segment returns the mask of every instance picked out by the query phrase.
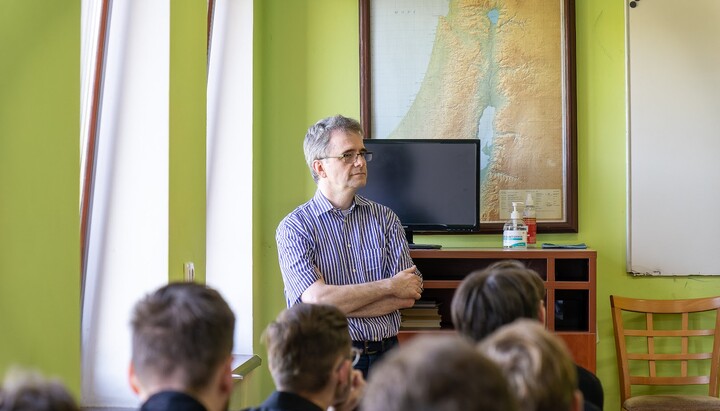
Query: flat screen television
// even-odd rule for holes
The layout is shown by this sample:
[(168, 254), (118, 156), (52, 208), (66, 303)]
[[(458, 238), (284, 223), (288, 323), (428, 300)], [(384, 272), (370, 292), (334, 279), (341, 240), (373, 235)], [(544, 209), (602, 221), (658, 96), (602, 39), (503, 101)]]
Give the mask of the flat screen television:
[(412, 234), (416, 232), (441, 233), (461, 233), (478, 232), (480, 225), (480, 141), (476, 139), (393, 140), (389, 139), (366, 139), (364, 143), (368, 151), (373, 153), (372, 161), (367, 164), (368, 174), (367, 186), (357, 192), (362, 196), (389, 207), (397, 214), (406, 231), (411, 248), (439, 248), (439, 246), (414, 244)]

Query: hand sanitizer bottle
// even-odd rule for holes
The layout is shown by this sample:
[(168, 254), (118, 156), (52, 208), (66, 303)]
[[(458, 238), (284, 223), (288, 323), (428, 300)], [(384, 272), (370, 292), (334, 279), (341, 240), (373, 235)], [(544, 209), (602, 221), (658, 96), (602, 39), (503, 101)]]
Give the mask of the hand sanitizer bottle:
[(536, 213), (532, 196), (532, 194), (528, 192), (526, 198), (525, 205), (523, 213), (523, 218), (524, 222), (528, 229), (527, 234), (527, 245), (530, 247), (534, 247), (536, 243), (537, 222), (536, 217)]
[(528, 228), (524, 223), (519, 211), (517, 209), (517, 205), (523, 205), (523, 202), (512, 202), (513, 210), (511, 213), (511, 219), (505, 223), (503, 230), (503, 248), (508, 249), (527, 249), (527, 236)]

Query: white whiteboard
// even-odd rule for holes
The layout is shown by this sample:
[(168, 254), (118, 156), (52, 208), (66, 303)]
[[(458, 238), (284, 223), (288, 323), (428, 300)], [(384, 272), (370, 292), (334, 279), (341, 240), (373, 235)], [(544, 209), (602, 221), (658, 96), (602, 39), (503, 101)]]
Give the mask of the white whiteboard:
[(627, 30), (628, 150), (628, 239), (627, 268), (630, 273), (657, 275), (720, 275), (720, 0), (638, 0), (635, 8), (626, 7)]

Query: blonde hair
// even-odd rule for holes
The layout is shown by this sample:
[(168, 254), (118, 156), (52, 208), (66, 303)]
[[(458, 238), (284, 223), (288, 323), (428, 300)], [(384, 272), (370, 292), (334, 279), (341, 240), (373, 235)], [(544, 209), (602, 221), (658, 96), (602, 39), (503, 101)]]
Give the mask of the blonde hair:
[(366, 392), (362, 400), (361, 410), (368, 411), (512, 411), (518, 410), (516, 401), (506, 380), (496, 364), (477, 351), (472, 343), (459, 335), (427, 335), (416, 337), (392, 351), (371, 371)]
[(512, 389), (517, 394), (521, 410), (526, 411), (560, 411), (571, 410), (578, 385), (576, 368), (563, 341), (548, 331), (535, 320), (521, 319), (499, 329), (479, 344), (479, 350), (500, 366)]

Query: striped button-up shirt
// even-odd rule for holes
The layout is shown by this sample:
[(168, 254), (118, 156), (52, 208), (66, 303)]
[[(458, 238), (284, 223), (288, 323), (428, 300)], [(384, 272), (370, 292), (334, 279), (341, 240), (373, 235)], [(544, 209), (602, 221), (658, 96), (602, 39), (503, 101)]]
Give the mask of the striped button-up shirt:
[[(344, 285), (364, 283), (390, 278), (413, 265), (403, 228), (398, 218), (391, 209), (357, 195), (349, 211), (344, 212), (334, 207), (318, 190), (311, 200), (297, 208), (281, 221), (277, 229), (276, 236), (279, 258), (285, 289), (285, 295), (288, 307), (300, 302), (302, 293), (320, 278), (316, 266), (327, 285)], [(400, 322), (400, 315), (398, 310), (378, 317), (348, 319), (351, 338), (358, 341), (366, 340), (375, 341), (397, 335)]]

